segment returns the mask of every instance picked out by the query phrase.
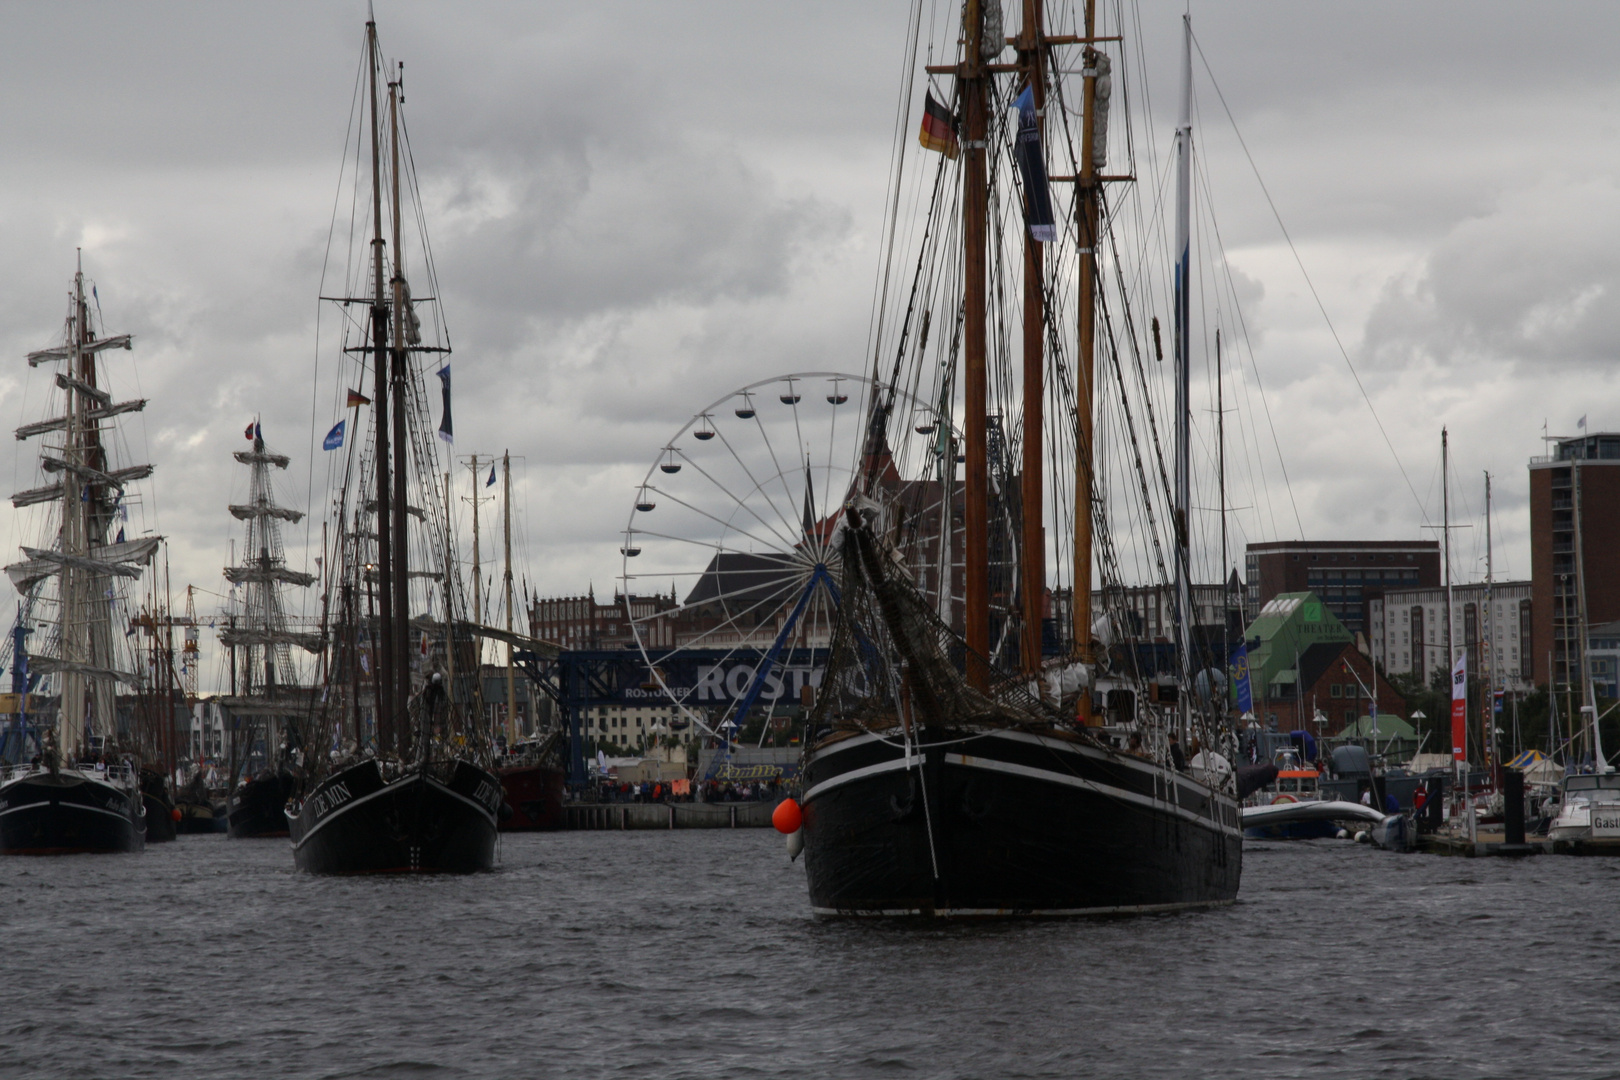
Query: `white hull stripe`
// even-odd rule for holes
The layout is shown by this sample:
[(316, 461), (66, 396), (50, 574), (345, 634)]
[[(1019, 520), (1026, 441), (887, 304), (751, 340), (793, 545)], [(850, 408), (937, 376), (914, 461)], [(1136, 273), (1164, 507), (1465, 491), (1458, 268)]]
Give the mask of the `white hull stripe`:
[(850, 781), (886, 772), (899, 770), (922, 764), (924, 758), (919, 754), (911, 754), (905, 757), (878, 763), (851, 770), (815, 784), (803, 793), (801, 801), (807, 803), (816, 796), (828, 790)]
[[(324, 817), (292, 845), (295, 851), (301, 847), (327, 824), (356, 807), (389, 793), (390, 785), (386, 784), (382, 788), (365, 796), (347, 802)], [(286, 812), (290, 824), (297, 819), (297, 814)]]
[[(1179, 776), (1167, 767), (1126, 754), (1112, 754), (1099, 748), (1080, 743), (1037, 735), (1022, 731), (992, 729), (969, 737), (963, 745), (976, 739), (993, 738), (1035, 746), (1051, 752), (1070, 753), (1113, 766), (1128, 768), (1155, 778), (1174, 778), (1178, 786), (1195, 798), (1208, 797), (1209, 789)], [(894, 741), (875, 734), (866, 733), (839, 742), (815, 754), (814, 760), (820, 761), (838, 752), (881, 741), (894, 745)]]
[(1048, 738), (1024, 732), (1007, 730), (987, 732), (986, 736), (1039, 746), (1044, 749), (1072, 753), (1100, 762), (1134, 769), (1154, 776), (1175, 777), (1179, 786), (1196, 797), (1207, 797), (1209, 789), (1180, 777), (1169, 768), (1126, 754), (1111, 754), (1095, 747)]
[(815, 751), (813, 760), (820, 761), (832, 755), (846, 750), (881, 741), (894, 745), (894, 739), (885, 739), (876, 734), (870, 733), (864, 733), (840, 741), (822, 750)]
[[(950, 918), (1017, 917), (1032, 918), (1164, 913), (1233, 905), (1234, 899), (1179, 902), (1158, 904), (1120, 905), (1084, 908), (1024, 909), (964, 908), (935, 909), (930, 913), (933, 917)], [(915, 908), (871, 909), (845, 909), (812, 907), (813, 914), (824, 917), (856, 917), (879, 918), (924, 916), (924, 910)]]
[[(126, 823), (133, 825), (135, 820), (130, 814), (117, 812), (100, 807), (77, 803), (67, 802), (60, 802), (53, 805), (62, 808), (104, 814)], [(0, 817), (19, 812), (48, 808), (54, 804), (46, 802), (35, 802), (13, 807), (0, 812)]]
[(945, 754), (944, 759), (947, 763), (997, 772), (1079, 788), (1100, 796), (1135, 804), (1160, 812), (1169, 812), (1201, 826), (1241, 839), (1242, 831), (1211, 818), (1196, 814), (1178, 805), (1075, 776), (992, 759), (958, 754)]
[[(344, 804), (323, 818), (297, 841), (293, 844), (294, 850), (299, 849), (324, 826), (354, 808), (388, 793), (398, 784), (416, 782), (417, 777), (399, 778), (387, 784), (381, 789)], [(432, 778), (428, 778), (427, 782), (440, 791), (463, 801), (476, 808), (493, 823), (494, 817), (487, 809), (477, 802), (451, 790)], [(289, 822), (296, 819), (297, 815), (288, 813)]]
[(431, 777), (426, 782), (441, 792), (466, 803), (476, 809), (493, 824), (496, 824), (496, 817), (488, 808), (475, 800), (456, 792)]

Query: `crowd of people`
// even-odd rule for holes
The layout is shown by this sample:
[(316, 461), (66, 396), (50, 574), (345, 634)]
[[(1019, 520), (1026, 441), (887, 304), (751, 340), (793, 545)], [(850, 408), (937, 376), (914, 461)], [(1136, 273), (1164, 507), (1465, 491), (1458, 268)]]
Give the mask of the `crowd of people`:
[(680, 779), (663, 781), (642, 781), (638, 783), (617, 780), (611, 777), (599, 778), (594, 785), (595, 801), (606, 803), (661, 803), (684, 802), (728, 803), (762, 801), (775, 801), (789, 793), (789, 787), (779, 774), (767, 780), (740, 782)]

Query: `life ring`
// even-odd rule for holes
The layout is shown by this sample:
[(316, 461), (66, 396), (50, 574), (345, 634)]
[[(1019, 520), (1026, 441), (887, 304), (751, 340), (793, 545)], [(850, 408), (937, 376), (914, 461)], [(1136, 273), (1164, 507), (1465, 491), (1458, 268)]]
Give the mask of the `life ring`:
[(1295, 796), (1287, 794), (1279, 794), (1273, 798), (1272, 805), (1284, 804), (1297, 802), (1298, 800)]

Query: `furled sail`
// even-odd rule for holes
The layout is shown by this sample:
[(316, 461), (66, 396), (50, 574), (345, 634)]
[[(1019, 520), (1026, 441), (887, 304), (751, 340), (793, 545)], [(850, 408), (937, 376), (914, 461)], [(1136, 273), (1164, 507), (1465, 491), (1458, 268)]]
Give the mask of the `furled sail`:
[(113, 348), (121, 348), (127, 350), (132, 349), (132, 335), (123, 334), (75, 345), (71, 343), (29, 353), (26, 358), (31, 368), (47, 361), (69, 359), (76, 355), (87, 355)]
[(281, 583), (302, 586), (311, 585), (316, 579), (314, 575), (275, 565), (250, 565), (237, 567), (229, 567), (225, 569), (225, 577), (233, 584), (256, 583)]
[(63, 567), (73, 567), (93, 573), (107, 574), (133, 579), (140, 576), (140, 568), (148, 565), (160, 542), (161, 537), (146, 537), (93, 548), (84, 556), (69, 555), (56, 551), (27, 547), (22, 549), (28, 560), (6, 566), (6, 573), (19, 593), (27, 593), (43, 579), (60, 573)]

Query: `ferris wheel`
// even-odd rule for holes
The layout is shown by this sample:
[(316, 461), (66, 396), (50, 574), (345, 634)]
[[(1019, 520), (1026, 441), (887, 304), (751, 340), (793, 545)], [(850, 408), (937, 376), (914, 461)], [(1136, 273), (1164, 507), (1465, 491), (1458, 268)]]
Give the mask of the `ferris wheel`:
[[(830, 646), (839, 603), (842, 522), (846, 503), (858, 486), (869, 487), (886, 514), (888, 542), (914, 573), (914, 582), (948, 612), (960, 600), (959, 508), (954, 429), (947, 418), (905, 391), (892, 392), (863, 376), (829, 372), (782, 375), (740, 387), (701, 410), (663, 444), (638, 487), (622, 536), (622, 590), (625, 612), (651, 677), (644, 690), (676, 706), (676, 727), (729, 736), (762, 718), (761, 740), (812, 704)], [(891, 435), (921, 435), (923, 450), (910, 456), (891, 447)], [(869, 439), (875, 396), (882, 402), (882, 437)]]

